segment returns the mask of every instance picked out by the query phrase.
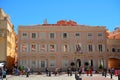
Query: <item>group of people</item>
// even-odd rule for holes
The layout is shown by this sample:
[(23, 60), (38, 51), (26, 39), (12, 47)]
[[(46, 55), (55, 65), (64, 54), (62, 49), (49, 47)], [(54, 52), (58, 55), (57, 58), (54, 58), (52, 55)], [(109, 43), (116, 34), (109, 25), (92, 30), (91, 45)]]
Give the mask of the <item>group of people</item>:
[(25, 67), (13, 67), (12, 72), (12, 74), (17, 76), (20, 75), (26, 74), (26, 77), (29, 77), (30, 71), (31, 71), (29, 67), (23, 68)]
[[(79, 68), (75, 70), (75, 73), (79, 74), (80, 77), (81, 74), (85, 74), (86, 73), (88, 77), (89, 73), (91, 77), (92, 76), (93, 68), (91, 66), (90, 68), (86, 67), (85, 68), (83, 67), (79, 67)], [(72, 73), (73, 71), (71, 67), (69, 67), (68, 66), (67, 71), (68, 76), (72, 76)]]
[[(57, 66), (53, 72), (54, 75), (56, 76), (58, 73), (60, 75), (62, 70), (60, 69), (62, 68), (57, 68)], [(48, 76), (52, 76), (50, 75), (52, 74), (50, 70), (46, 67), (46, 71), (45, 69), (46, 73), (46, 75)]]

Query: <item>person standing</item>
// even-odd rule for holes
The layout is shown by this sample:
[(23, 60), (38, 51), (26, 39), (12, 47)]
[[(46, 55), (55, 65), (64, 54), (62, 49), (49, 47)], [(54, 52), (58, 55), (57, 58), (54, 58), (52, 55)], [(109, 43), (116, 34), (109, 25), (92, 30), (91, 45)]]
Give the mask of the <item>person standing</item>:
[(78, 70), (79, 76), (81, 76), (82, 71), (81, 66)]
[(29, 77), (30, 72), (30, 68), (28, 66), (27, 69), (26, 77)]
[(46, 74), (48, 77), (48, 68), (46, 66)]
[(82, 67), (82, 74), (84, 74), (84, 67)]
[(92, 74), (93, 68), (91, 66), (90, 71), (90, 76), (92, 76)]
[(67, 71), (68, 77), (70, 74), (70, 68), (68, 66)]
[(55, 76), (56, 76), (58, 72), (58, 68), (56, 66), (55, 71)]

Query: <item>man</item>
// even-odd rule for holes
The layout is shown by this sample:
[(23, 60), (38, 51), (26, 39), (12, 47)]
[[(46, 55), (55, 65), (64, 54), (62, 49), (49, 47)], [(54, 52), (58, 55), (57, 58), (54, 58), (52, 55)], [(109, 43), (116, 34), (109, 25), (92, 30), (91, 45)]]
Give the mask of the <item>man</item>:
[(29, 77), (30, 72), (30, 68), (28, 66), (27, 69), (26, 77)]

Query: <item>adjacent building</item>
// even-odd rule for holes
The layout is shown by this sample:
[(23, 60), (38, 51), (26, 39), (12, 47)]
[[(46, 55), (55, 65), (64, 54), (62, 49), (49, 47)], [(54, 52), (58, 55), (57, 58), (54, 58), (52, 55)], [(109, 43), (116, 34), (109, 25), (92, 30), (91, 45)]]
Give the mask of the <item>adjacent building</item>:
[(14, 30), (14, 27), (10, 20), (8, 15), (5, 13), (4, 12), (0, 7), (0, 62), (2, 62), (6, 64), (7, 68), (9, 68), (9, 69), (14, 65), (17, 60), (16, 58), (17, 56), (16, 52), (17, 54), (16, 49), (16, 34)]
[(100, 67), (107, 68), (108, 68), (108, 64), (109, 54), (107, 50), (107, 37), (108, 35), (107, 30), (105, 26), (93, 26), (83, 25), (79, 25), (75, 22), (70, 20), (71, 21), (67, 21), (63, 20), (59, 21), (55, 24), (48, 24), (46, 20), (45, 19), (44, 24), (38, 25), (23, 26), (19, 26), (18, 31), (18, 59), (19, 65), (27, 67), (27, 66), (35, 70), (43, 70), (47, 67), (50, 69), (55, 69), (56, 67), (61, 68), (63, 70), (73, 65), (73, 67), (78, 68), (84, 66), (87, 62), (89, 65), (87, 66), (93, 66), (94, 69), (99, 69)]
[(116, 27), (114, 31), (110, 32), (106, 32), (108, 33), (107, 44), (107, 50), (109, 54), (108, 56), (109, 56), (108, 64), (109, 68), (113, 68), (111, 67), (118, 68), (119, 67), (120, 69), (120, 28), (118, 27)]

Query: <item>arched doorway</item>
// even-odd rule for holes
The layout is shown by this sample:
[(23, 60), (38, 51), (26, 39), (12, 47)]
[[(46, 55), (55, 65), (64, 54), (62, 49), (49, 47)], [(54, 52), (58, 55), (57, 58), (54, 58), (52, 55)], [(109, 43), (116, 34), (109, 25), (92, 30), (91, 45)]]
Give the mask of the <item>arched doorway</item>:
[(79, 59), (77, 59), (76, 64), (76, 65), (78, 69), (81, 65), (81, 60)]
[(114, 58), (109, 58), (108, 61), (108, 68), (120, 68), (120, 59)]

